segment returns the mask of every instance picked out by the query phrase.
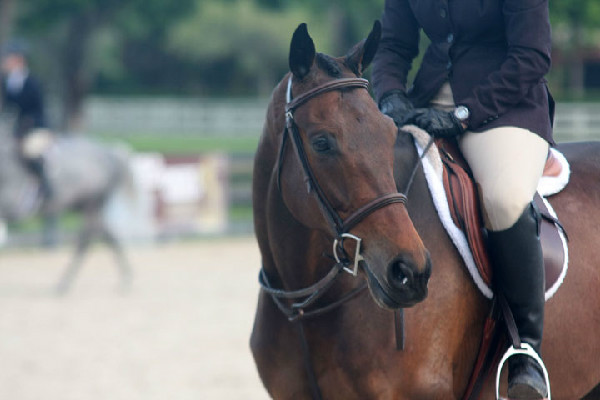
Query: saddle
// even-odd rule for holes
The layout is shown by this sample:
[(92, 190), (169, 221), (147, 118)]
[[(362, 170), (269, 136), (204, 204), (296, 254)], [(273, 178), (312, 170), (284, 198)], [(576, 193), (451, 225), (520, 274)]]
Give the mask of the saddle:
[[(470, 170), (459, 149), (455, 140), (443, 139), (436, 139), (435, 143), (439, 151), (443, 166), (443, 183), (452, 219), (454, 223), (465, 235), (479, 273), (485, 284), (491, 288), (493, 276), (493, 270), (487, 250), (486, 233), (483, 227), (483, 221), (479, 196)], [(553, 212), (549, 203), (536, 192), (534, 203), (541, 215), (540, 236), (544, 256), (546, 288), (554, 288), (561, 276), (565, 265), (566, 256), (561, 235), (564, 231)], [(554, 152), (550, 151), (546, 162), (543, 177), (555, 177), (560, 175), (563, 166)]]
[[(439, 150), (443, 168), (443, 184), (453, 222), (465, 235), (481, 278), (487, 286), (491, 288), (493, 271), (486, 244), (486, 235), (484, 230), (479, 197), (469, 168), (454, 140), (438, 139), (434, 142)], [(537, 192), (534, 202), (541, 215), (540, 234), (544, 257), (546, 286), (546, 299), (550, 298), (559, 287), (566, 272), (568, 257), (565, 240), (566, 235), (549, 203)], [(507, 339), (503, 330), (499, 329), (500, 313), (497, 303), (493, 303), (492, 310), (486, 321), (478, 357), (471, 376), (468, 387), (463, 399), (472, 400), (479, 399), (482, 387), (507, 345)], [(543, 174), (545, 178), (558, 177), (562, 174), (563, 165), (554, 152), (550, 151)]]

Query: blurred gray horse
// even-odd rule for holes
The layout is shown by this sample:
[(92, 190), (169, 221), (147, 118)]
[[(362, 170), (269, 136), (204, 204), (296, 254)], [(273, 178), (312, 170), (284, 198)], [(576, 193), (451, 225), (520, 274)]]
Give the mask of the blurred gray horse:
[(93, 240), (100, 237), (114, 252), (121, 278), (122, 289), (127, 289), (131, 283), (132, 271), (117, 235), (112, 232), (103, 219), (103, 210), (110, 198), (122, 187), (131, 187), (131, 173), (129, 165), (129, 154), (126, 148), (110, 147), (82, 137), (57, 137), (43, 156), (53, 195), (49, 200), (43, 203), (39, 200), (37, 182), (26, 170), (19, 159), (16, 141), (11, 133), (14, 119), (3, 112), (0, 116), (0, 221), (18, 221), (36, 214), (44, 217), (44, 241), (49, 242), (56, 233), (56, 219), (62, 213), (68, 211), (78, 211), (83, 217), (83, 225), (77, 237), (75, 253), (59, 281), (56, 289), (58, 293), (65, 293), (71, 285)]

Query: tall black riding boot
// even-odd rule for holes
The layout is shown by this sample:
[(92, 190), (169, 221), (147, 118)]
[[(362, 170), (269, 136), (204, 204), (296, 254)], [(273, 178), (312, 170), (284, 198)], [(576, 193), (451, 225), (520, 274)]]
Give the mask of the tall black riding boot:
[[(529, 205), (514, 225), (504, 231), (489, 231), (488, 236), (491, 256), (494, 264), (494, 272), (496, 289), (505, 296), (514, 317), (521, 341), (527, 343), (540, 355), (540, 351), (543, 328), (545, 283), (543, 257), (539, 235), (539, 219), (537, 211), (533, 205)], [(547, 397), (548, 390), (541, 367), (532, 357), (525, 355), (516, 355), (508, 359), (509, 369), (508, 398), (513, 399), (542, 399)]]

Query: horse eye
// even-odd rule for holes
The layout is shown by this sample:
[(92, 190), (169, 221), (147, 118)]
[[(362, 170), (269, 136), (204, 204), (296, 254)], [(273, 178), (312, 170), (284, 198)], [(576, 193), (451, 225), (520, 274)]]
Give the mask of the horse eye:
[(324, 137), (321, 136), (314, 139), (311, 144), (314, 150), (319, 153), (325, 153), (330, 151), (332, 147), (328, 138)]

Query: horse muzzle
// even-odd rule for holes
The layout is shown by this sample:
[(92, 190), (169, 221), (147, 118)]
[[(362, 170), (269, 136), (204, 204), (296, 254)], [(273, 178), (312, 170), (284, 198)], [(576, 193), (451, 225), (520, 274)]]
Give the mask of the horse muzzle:
[(368, 283), (372, 296), (379, 305), (384, 308), (394, 309), (411, 307), (425, 299), (428, 293), (428, 284), (431, 273), (431, 261), (429, 255), (427, 255), (424, 268), (419, 270), (414, 262), (402, 256), (398, 256), (389, 263), (384, 273), (378, 274), (371, 269), (366, 261), (362, 263), (363, 268), (366, 274)]

